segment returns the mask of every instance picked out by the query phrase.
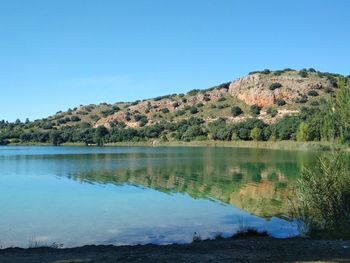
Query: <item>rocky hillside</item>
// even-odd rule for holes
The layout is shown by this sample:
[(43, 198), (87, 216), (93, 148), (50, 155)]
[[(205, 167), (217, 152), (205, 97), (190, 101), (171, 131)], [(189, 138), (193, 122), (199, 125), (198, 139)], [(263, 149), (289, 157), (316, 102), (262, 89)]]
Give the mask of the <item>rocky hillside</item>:
[[(274, 123), (284, 115), (297, 113), (302, 106), (317, 106), (325, 102), (328, 93), (332, 93), (337, 86), (337, 78), (341, 75), (317, 72), (313, 69), (297, 71), (289, 69), (277, 71), (266, 70), (258, 72), (253, 72), (248, 75), (237, 80), (208, 89), (190, 91), (186, 94), (175, 94), (128, 103), (122, 102), (111, 104), (88, 105), (70, 109), (66, 112), (60, 112), (44, 120), (50, 122), (52, 126), (58, 128), (69, 125), (85, 124), (93, 127), (104, 126), (108, 128), (113, 127), (131, 127), (135, 128), (154, 124), (163, 120), (176, 122), (194, 116), (202, 118), (205, 122), (209, 123), (221, 117), (227, 118), (227, 122), (234, 123), (253, 116), (257, 117), (268, 123)], [(257, 115), (255, 111), (260, 111)]]

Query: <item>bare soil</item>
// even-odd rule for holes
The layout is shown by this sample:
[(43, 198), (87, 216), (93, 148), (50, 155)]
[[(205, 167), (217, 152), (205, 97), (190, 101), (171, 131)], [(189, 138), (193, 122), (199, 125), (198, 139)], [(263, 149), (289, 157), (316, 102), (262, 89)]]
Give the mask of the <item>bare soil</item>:
[(233, 239), (211, 240), (181, 245), (176, 244), (161, 246), (156, 245), (122, 246), (118, 247), (114, 246), (87, 246), (76, 248), (61, 249), (45, 248), (37, 248), (27, 249), (13, 248), (0, 250), (0, 263), (29, 263), (49, 262), (53, 263), (82, 262), (164, 262), (350, 262), (350, 241), (341, 241), (315, 240), (298, 238), (284, 239), (276, 239), (268, 237), (250, 237), (242, 239)]

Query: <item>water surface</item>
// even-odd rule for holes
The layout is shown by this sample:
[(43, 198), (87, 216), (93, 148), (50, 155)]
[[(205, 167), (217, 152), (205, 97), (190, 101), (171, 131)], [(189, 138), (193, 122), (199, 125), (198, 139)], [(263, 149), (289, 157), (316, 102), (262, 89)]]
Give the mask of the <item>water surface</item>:
[(314, 161), (314, 154), (307, 152), (229, 148), (183, 147), (25, 147), (6, 146), (0, 148), (0, 247), (18, 246), (25, 247), (37, 242), (43, 245), (49, 245), (54, 242), (69, 247), (91, 244), (137, 244), (154, 243), (158, 244), (191, 242), (194, 232), (200, 233), (202, 238), (213, 237), (219, 234), (227, 237), (242, 227), (253, 227), (264, 230), (277, 237), (297, 235), (296, 224), (285, 219), (287, 208), (287, 198), (291, 193), (301, 167)]

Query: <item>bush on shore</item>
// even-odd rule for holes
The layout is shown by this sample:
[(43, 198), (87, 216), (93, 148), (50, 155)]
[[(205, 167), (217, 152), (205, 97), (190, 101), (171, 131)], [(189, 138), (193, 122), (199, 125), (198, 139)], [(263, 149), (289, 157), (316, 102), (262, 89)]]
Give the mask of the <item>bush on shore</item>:
[(307, 235), (312, 237), (335, 238), (350, 238), (350, 171), (347, 157), (342, 152), (332, 152), (319, 158), (316, 165), (311, 168), (304, 168), (301, 173), (301, 177), (298, 181), (296, 201), (292, 202), (293, 206), (292, 212), (294, 217), (300, 220), (303, 232)]

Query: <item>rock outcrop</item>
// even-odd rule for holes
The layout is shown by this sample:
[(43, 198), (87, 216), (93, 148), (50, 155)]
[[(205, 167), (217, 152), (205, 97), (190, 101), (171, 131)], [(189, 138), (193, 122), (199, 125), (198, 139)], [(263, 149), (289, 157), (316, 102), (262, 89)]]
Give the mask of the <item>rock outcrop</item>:
[[(261, 74), (252, 74), (239, 79), (231, 83), (229, 87), (229, 93), (243, 101), (249, 105), (257, 104), (260, 107), (265, 108), (274, 105), (277, 99), (284, 99), (287, 103), (292, 102), (297, 98), (307, 94), (308, 91), (313, 90), (317, 90), (318, 92), (322, 92), (327, 89), (331, 89), (333, 84), (326, 78), (318, 78), (314, 77), (310, 78), (303, 78), (296, 74), (278, 76), (274, 76)], [(282, 86), (271, 91), (270, 87), (273, 83), (280, 83)]]

